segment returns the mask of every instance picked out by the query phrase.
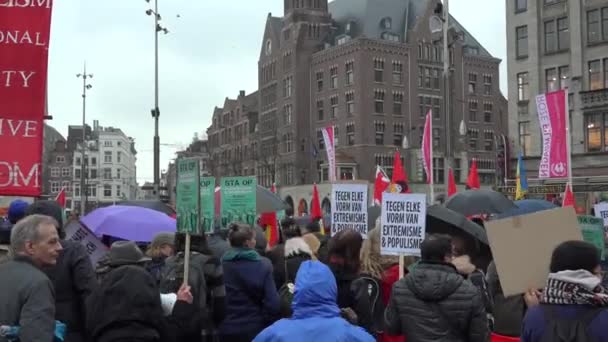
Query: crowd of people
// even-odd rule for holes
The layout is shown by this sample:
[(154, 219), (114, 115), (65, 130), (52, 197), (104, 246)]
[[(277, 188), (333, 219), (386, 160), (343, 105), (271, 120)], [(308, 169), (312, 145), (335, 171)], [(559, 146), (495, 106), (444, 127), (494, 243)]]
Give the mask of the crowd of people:
[(269, 247), (261, 227), (234, 222), (210, 235), (191, 235), (190, 258), (186, 258), (186, 235), (179, 233), (159, 233), (146, 247), (131, 241), (114, 241), (106, 255), (93, 265), (81, 243), (64, 240), (62, 209), (53, 201), (39, 201), (30, 205), (16, 202), (9, 209), (9, 224), (0, 227), (0, 341), (45, 342), (55, 341), (78, 342), (162, 341), (247, 342), (350, 341), (413, 342), (439, 341), (486, 342), (492, 334), (528, 342), (561, 341), (608, 341), (608, 293), (601, 285), (600, 253), (594, 246), (582, 241), (566, 241), (553, 250), (547, 283), (545, 289), (532, 289), (521, 295), (507, 297), (503, 295), (496, 267), (478, 241), (463, 234), (427, 236), (421, 246), (421, 258), (387, 256), (380, 253), (381, 230), (379, 223), (364, 236), (352, 230), (344, 230), (331, 237), (323, 233), (318, 221), (300, 227), (289, 214), (282, 220), (279, 244)]

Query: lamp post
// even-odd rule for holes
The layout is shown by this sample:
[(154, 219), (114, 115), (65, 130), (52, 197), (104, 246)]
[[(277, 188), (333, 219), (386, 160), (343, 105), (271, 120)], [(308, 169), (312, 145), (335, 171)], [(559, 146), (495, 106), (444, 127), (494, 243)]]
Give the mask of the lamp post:
[(81, 197), (81, 207), (80, 212), (81, 216), (84, 216), (86, 209), (86, 205), (88, 192), (86, 188), (86, 181), (85, 179), (86, 171), (85, 155), (86, 151), (86, 96), (87, 90), (91, 89), (92, 85), (88, 84), (87, 79), (92, 78), (94, 74), (87, 74), (86, 67), (86, 61), (83, 68), (83, 72), (76, 75), (78, 78), (82, 78), (83, 83), (82, 86), (82, 134), (81, 157), (81, 175), (80, 179)]
[[(155, 81), (154, 82), (154, 88), (155, 92), (154, 97), (154, 107), (151, 111), (155, 126), (153, 143), (154, 155), (154, 191), (157, 198), (159, 197), (160, 177), (160, 149), (159, 126), (159, 118), (160, 114), (159, 103), (159, 65), (158, 42), (158, 35), (161, 31), (165, 34), (169, 33), (168, 29), (161, 26), (160, 24), (161, 16), (158, 11), (158, 0), (154, 0), (154, 10), (148, 9), (145, 13), (150, 16), (154, 14), (154, 57), (155, 61), (154, 74)], [(149, 3), (151, 0), (144, 0)]]

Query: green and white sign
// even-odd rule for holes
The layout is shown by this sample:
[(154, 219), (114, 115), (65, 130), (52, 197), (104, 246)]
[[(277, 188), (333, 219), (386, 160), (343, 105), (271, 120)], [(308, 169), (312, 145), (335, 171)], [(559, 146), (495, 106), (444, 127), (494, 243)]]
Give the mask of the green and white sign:
[(256, 205), (256, 197), (257, 181), (255, 177), (227, 177), (221, 179), (221, 221), (223, 228), (234, 222), (246, 223), (250, 225), (254, 225), (257, 214)]
[(177, 212), (177, 230), (180, 232), (195, 234), (200, 234), (199, 225), (200, 227), (200, 218), (199, 214), (200, 206), (200, 174), (199, 161), (196, 159), (178, 159), (177, 164), (176, 208)]
[(200, 177), (200, 203), (201, 221), (202, 229), (204, 233), (209, 233), (213, 232), (214, 226), (215, 204), (215, 177)]
[(605, 250), (604, 227), (604, 222), (602, 219), (592, 216), (577, 216), (578, 220), (579, 226), (581, 230), (584, 241), (588, 242), (596, 246), (599, 250), (601, 254), (601, 259), (604, 260), (605, 258)]

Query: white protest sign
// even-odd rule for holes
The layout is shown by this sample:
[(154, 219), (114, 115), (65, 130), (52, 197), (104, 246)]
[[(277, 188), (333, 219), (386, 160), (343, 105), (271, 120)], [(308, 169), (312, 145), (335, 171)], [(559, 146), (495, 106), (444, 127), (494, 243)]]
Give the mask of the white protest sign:
[(368, 229), (367, 225), (368, 221), (367, 217), (368, 189), (367, 184), (332, 184), (332, 190), (331, 211), (332, 215), (331, 226), (331, 234), (332, 236), (345, 229), (352, 229), (359, 232), (363, 237), (367, 236)]
[(595, 205), (594, 208), (595, 216), (599, 218), (603, 219), (604, 225), (604, 227), (608, 227), (608, 203), (604, 202)]
[(74, 221), (65, 226), (66, 238), (64, 239), (73, 241), (78, 242), (84, 246), (87, 252), (94, 267), (97, 265), (98, 260), (104, 256), (108, 252), (108, 248), (101, 242), (97, 236), (79, 223)]
[(382, 226), (381, 237), (381, 255), (393, 255), (420, 256), (420, 245), (425, 238), (426, 218), (426, 194), (412, 194), (384, 193), (382, 199), (381, 222)]

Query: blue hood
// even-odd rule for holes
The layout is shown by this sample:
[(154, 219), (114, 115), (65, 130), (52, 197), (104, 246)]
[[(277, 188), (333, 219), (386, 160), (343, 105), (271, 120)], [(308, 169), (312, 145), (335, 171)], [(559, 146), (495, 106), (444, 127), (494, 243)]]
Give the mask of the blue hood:
[(314, 317), (322, 317), (326, 318), (337, 317), (341, 314), (336, 302), (337, 298), (337, 287), (335, 278), (332, 272), (327, 266), (320, 262), (316, 261), (305, 261), (300, 267), (296, 275), (295, 292), (292, 304), (293, 313), (292, 319), (302, 319)]

